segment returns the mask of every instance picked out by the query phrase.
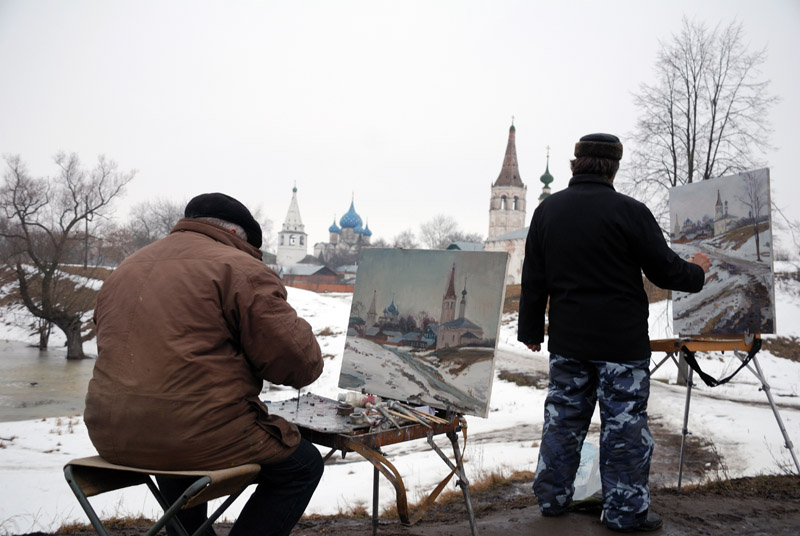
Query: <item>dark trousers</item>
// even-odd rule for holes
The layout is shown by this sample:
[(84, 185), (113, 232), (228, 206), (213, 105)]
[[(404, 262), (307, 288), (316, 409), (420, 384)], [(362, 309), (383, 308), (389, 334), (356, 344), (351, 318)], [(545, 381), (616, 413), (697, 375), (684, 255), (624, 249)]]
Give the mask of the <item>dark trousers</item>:
[(574, 489), (574, 481), (580, 461), (580, 453), (596, 404), (599, 399), (601, 422), (600, 453), (600, 469), (603, 489), (605, 522), (615, 528), (628, 528), (636, 525), (646, 517), (650, 502), (649, 487), (649, 470), (654, 444), (647, 425), (647, 405), (650, 383), (649, 360), (621, 363), (598, 361), (583, 361), (567, 358), (550, 353), (550, 379), (545, 407), (545, 417), (537, 471), (533, 487), (541, 510), (547, 514), (556, 515), (566, 510), (571, 502)]
[[(262, 470), (256, 481), (257, 487), (245, 505), (230, 532), (230, 536), (265, 535), (284, 536), (289, 534), (304, 512), (322, 476), (324, 465), (318, 450), (313, 444), (303, 439), (297, 449), (286, 459), (273, 464), (262, 465)], [(201, 505), (181, 511), (177, 516), (190, 536), (207, 520), (207, 505)], [(169, 502), (175, 501), (185, 490), (192, 480), (163, 478), (158, 477), (157, 481), (160, 489)], [(168, 536), (177, 536), (177, 532), (168, 526), (167, 531)], [(214, 529), (209, 529), (204, 536), (214, 536)]]

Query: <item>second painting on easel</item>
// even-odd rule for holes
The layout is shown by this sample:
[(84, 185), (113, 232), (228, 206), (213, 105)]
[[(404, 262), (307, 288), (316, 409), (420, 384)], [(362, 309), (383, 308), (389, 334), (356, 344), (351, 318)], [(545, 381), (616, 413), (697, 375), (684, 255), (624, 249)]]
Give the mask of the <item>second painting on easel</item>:
[(712, 261), (703, 290), (695, 294), (673, 292), (673, 332), (680, 336), (696, 335), (775, 334), (775, 310), (769, 178), (769, 169), (760, 169), (735, 175), (706, 180), (674, 188), (670, 192), (670, 226), (673, 250), (686, 259), (699, 250), (707, 254)]
[(360, 390), (390, 399), (410, 402), (482, 417), (487, 416), (494, 370), (494, 356), (504, 295), (507, 254), (494, 252), (437, 251), (390, 249), (363, 249), (360, 256), (339, 384), (341, 388)]

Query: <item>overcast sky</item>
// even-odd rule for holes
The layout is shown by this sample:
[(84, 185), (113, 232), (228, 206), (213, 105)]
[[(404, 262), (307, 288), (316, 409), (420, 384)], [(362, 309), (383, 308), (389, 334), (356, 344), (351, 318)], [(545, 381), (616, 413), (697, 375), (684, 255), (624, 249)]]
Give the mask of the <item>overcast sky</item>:
[(769, 47), (762, 77), (772, 81), (772, 92), (784, 99), (771, 112), (775, 150), (766, 155), (776, 201), (798, 219), (799, 172), (790, 166), (800, 139), (800, 2), (795, 0), (635, 1), (402, 1), (249, 1), (76, 1), (0, 0), (0, 154), (19, 154), (37, 177), (57, 173), (51, 157), (58, 151), (76, 152), (90, 165), (100, 153), (139, 173), (118, 208), (122, 220), (131, 204), (158, 197), (184, 200), (202, 192), (223, 191), (270, 217), (278, 230), (288, 211), (293, 185), (297, 185), (300, 211), (311, 244), (328, 239), (327, 227), (347, 211), (351, 200), (376, 237), (390, 239), (407, 228), (419, 234), (419, 224), (440, 213), (454, 217), (464, 231), (487, 235), (490, 186), (500, 172), (512, 115), (515, 119), (520, 173), (528, 188), (529, 207), (537, 203), (548, 144), (554, 191), (566, 187), (574, 142), (583, 134), (604, 130), (619, 135), (624, 143), (635, 126), (636, 112), (631, 95), (642, 82), (652, 82), (658, 43), (679, 30), (683, 16), (714, 24), (742, 20), (751, 49)]

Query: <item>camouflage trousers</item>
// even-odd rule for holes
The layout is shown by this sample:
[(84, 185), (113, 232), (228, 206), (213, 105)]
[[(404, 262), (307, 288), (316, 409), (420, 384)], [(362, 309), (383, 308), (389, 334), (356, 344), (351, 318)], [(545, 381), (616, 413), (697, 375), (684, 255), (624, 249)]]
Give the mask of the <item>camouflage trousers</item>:
[(647, 406), (650, 385), (649, 360), (621, 363), (601, 361), (584, 361), (567, 358), (550, 353), (550, 377), (545, 409), (543, 432), (537, 470), (533, 488), (543, 514), (557, 515), (565, 511), (572, 501), (576, 472), (579, 465), (581, 448), (587, 433), (596, 402), (600, 401), (601, 430), (599, 467), (602, 481), (604, 518), (607, 525), (616, 528), (627, 528), (635, 525), (646, 517), (650, 502), (649, 487), (649, 470), (654, 444), (647, 425)]

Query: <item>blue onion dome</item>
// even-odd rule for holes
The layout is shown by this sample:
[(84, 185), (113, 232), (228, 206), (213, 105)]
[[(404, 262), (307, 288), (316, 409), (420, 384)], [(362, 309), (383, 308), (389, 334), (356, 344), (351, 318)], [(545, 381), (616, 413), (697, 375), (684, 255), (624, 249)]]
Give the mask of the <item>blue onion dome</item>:
[(369, 228), (368, 223), (367, 225), (363, 230), (361, 234), (364, 236), (370, 237), (372, 235), (372, 231)]
[(394, 302), (393, 298), (391, 303), (388, 307), (384, 309), (384, 314), (390, 314), (395, 316), (399, 314), (399, 312), (394, 303)]
[(362, 222), (361, 217), (355, 212), (353, 200), (348, 211), (340, 220), (339, 224), (342, 229), (349, 228), (353, 229), (357, 228), (361, 228)]
[(329, 233), (334, 233), (341, 234), (341, 229), (336, 223), (335, 218), (335, 216), (332, 224), (329, 228)]

